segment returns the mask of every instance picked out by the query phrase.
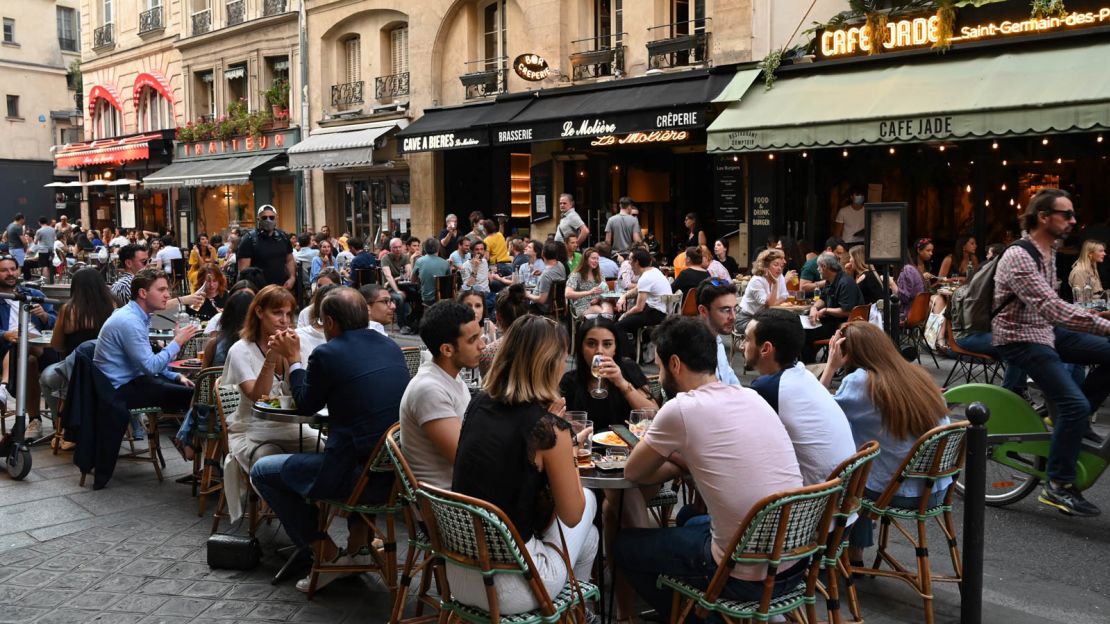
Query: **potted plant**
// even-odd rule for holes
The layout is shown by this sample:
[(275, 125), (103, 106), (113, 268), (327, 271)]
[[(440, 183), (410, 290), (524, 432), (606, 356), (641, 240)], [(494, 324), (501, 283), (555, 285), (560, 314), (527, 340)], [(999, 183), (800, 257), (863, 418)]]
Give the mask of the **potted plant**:
[(195, 141), (195, 129), (192, 122), (187, 122), (185, 126), (177, 128), (177, 140), (181, 142), (190, 142)]
[(288, 81), (283, 78), (275, 78), (268, 89), (262, 92), (263, 97), (270, 104), (273, 116), (277, 119), (288, 116), (288, 103), (290, 91), (290, 86)]

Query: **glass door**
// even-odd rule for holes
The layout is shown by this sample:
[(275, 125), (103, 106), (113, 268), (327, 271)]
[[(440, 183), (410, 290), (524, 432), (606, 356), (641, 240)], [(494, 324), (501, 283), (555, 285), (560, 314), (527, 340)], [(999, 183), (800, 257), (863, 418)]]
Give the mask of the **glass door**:
[(352, 180), (343, 182), (345, 222), (345, 230), (355, 236), (359, 236), (368, 241), (372, 241), (373, 227), (369, 184), (364, 180)]

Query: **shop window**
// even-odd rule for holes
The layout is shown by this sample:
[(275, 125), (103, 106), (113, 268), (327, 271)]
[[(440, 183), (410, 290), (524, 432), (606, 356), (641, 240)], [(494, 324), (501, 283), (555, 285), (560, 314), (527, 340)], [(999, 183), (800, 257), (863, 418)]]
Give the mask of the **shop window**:
[(215, 95), (214, 74), (212, 70), (194, 73), (195, 78), (194, 82), (195, 86), (194, 93), (194, 110), (198, 119), (211, 120), (213, 117), (216, 109), (215, 104)]
[(204, 231), (210, 234), (218, 232), (223, 233), (234, 227), (254, 227), (254, 187), (253, 182), (241, 185), (229, 185), (197, 188), (197, 214), (198, 218), (197, 231)]
[(3, 20), (3, 42), (13, 44), (15, 43), (15, 19), (5, 17)]
[(92, 117), (92, 127), (93, 139), (101, 139), (121, 135), (123, 127), (121, 114), (108, 100), (101, 98), (97, 100)]
[(225, 70), (224, 75), (227, 82), (227, 104), (237, 103), (241, 101), (246, 101), (249, 109), (249, 101), (247, 87), (247, 66), (244, 64), (232, 65)]
[(505, 0), (495, 0), (482, 8), (483, 21), (482, 42), (482, 48), (485, 70), (490, 71), (503, 68), (506, 47), (506, 7)]
[(79, 35), (77, 27), (77, 13), (75, 9), (66, 7), (56, 7), (56, 17), (57, 35), (60, 47), (63, 51), (74, 52), (79, 52)]
[(140, 132), (168, 129), (175, 127), (172, 104), (152, 87), (144, 87), (140, 94), (139, 105), (137, 114), (138, 128)]
[(7, 113), (7, 117), (10, 118), (16, 119), (20, 118), (19, 103), (20, 97), (17, 95), (6, 95)]

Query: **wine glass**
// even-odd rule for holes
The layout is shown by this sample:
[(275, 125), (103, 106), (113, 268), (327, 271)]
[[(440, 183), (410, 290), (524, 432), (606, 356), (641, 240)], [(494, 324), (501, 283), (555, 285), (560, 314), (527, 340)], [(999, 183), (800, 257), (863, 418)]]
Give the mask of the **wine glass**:
[(593, 398), (600, 399), (608, 398), (608, 392), (602, 385), (602, 380), (600, 368), (604, 357), (600, 355), (595, 355), (592, 360), (591, 367), (591, 372), (594, 377), (597, 378), (597, 383), (596, 387), (590, 390), (590, 394)]

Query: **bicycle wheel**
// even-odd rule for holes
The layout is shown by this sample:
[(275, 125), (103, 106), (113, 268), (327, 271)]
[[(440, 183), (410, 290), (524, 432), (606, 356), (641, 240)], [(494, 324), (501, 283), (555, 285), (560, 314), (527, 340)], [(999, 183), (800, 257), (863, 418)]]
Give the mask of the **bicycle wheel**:
[[(985, 488), (985, 503), (989, 506), (1001, 507), (1015, 503), (1023, 499), (1039, 485), (1040, 479), (1010, 466), (997, 462), (991, 456), (986, 463)], [(1044, 457), (1025, 454), (1012, 453), (1007, 456), (1013, 462), (1027, 466), (1032, 470), (1043, 471), (1046, 461)], [(956, 484), (957, 493), (964, 497), (965, 492), (964, 481), (966, 471), (962, 471)]]

